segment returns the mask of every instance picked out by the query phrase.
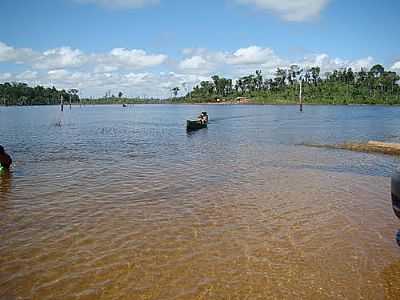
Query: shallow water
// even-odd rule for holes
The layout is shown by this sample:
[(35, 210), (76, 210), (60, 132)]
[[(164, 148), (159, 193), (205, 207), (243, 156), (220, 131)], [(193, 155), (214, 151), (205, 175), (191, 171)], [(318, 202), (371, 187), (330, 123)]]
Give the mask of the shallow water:
[[(308, 148), (300, 144), (322, 144), (373, 140), (400, 141), (400, 107), (365, 106), (343, 107), (319, 106), (307, 107), (301, 115), (294, 106), (202, 106), (136, 105), (125, 109), (119, 106), (74, 107), (61, 113), (57, 107), (0, 108), (0, 141), (13, 156), (15, 163), (12, 173), (0, 175), (0, 299), (321, 299), (347, 298), (394, 299), (400, 298), (400, 250), (394, 240), (399, 225), (390, 206), (390, 176), (400, 165), (400, 158), (331, 149)], [(195, 117), (202, 109), (210, 114), (210, 128), (187, 134), (185, 130), (185, 119)]]

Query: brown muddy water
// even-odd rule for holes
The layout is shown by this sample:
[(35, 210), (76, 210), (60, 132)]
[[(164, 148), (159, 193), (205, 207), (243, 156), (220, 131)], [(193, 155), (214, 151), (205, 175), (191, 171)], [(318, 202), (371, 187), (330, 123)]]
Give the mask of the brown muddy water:
[[(400, 140), (400, 108), (380, 107), (307, 107), (302, 115), (292, 106), (148, 106), (123, 107), (117, 106), (76, 107), (61, 114), (56, 107), (0, 108), (0, 141), (15, 159), (12, 173), (0, 175), (0, 299), (400, 299), (400, 249), (394, 241), (400, 222), (393, 214), (390, 203), (390, 176), (400, 165), (400, 158), (332, 149), (308, 148), (300, 144), (330, 144), (354, 141), (382, 140), (395, 142)], [(211, 121), (208, 128), (187, 135), (184, 127), (186, 118), (194, 117), (202, 110), (208, 111)]]

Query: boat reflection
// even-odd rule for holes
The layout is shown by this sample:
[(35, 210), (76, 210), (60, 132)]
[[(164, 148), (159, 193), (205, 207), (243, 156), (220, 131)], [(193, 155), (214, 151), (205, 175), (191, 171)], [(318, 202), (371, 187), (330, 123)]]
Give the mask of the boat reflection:
[(6, 194), (6, 193), (10, 193), (11, 189), (12, 177), (12, 173), (9, 171), (4, 170), (0, 171), (0, 196)]

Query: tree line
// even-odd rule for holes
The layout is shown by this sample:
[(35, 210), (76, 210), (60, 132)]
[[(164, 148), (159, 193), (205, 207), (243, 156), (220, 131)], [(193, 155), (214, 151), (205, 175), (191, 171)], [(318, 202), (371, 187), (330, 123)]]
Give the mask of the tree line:
[(310, 103), (349, 104), (400, 104), (400, 88), (399, 84), (400, 76), (395, 72), (385, 70), (383, 66), (378, 64), (369, 69), (362, 69), (356, 72), (349, 68), (344, 68), (325, 73), (322, 77), (320, 67), (301, 69), (298, 65), (293, 65), (288, 68), (277, 68), (273, 78), (264, 78), (262, 71), (258, 70), (253, 74), (241, 77), (235, 81), (216, 75), (211, 77), (211, 81), (202, 81), (191, 90), (182, 100), (195, 102), (214, 101), (219, 98), (223, 100), (231, 100), (240, 97), (250, 97), (254, 102), (271, 103), (295, 103), (298, 99), (300, 82), (302, 84), (304, 101)]
[[(262, 71), (258, 70), (253, 74), (241, 77), (236, 80), (215, 75), (208, 81), (202, 81), (183, 97), (177, 98), (180, 87), (171, 88), (174, 97), (163, 101), (173, 103), (214, 102), (218, 99), (231, 101), (245, 97), (256, 103), (294, 103), (298, 101), (300, 83), (302, 84), (304, 102), (314, 104), (400, 104), (400, 88), (399, 84), (400, 76), (395, 72), (385, 70), (383, 66), (378, 64), (369, 69), (362, 69), (356, 72), (349, 68), (338, 69), (321, 75), (321, 69), (317, 67), (303, 69), (296, 65), (292, 65), (288, 68), (278, 68), (273, 77), (264, 77)], [(77, 89), (65, 90), (58, 90), (54, 87), (50, 88), (41, 86), (30, 87), (25, 83), (7, 82), (0, 85), (0, 105), (50, 105), (59, 104), (62, 98), (67, 105), (71, 98), (72, 103), (80, 102)], [(150, 99), (128, 98), (124, 97), (121, 91), (116, 98), (110, 91), (106, 96), (100, 99), (83, 99), (82, 103), (101, 103), (105, 104), (128, 103), (157, 103), (161, 100), (154, 98)]]
[(62, 90), (58, 90), (54, 87), (48, 88), (39, 85), (35, 87), (30, 87), (25, 83), (18, 83), (14, 82), (10, 83), (6, 82), (7, 83), (0, 84), (0, 105), (8, 106), (23, 105), (51, 105), (60, 104), (62, 98), (65, 103), (69, 103), (70, 99), (73, 104), (79, 102), (78, 89)]

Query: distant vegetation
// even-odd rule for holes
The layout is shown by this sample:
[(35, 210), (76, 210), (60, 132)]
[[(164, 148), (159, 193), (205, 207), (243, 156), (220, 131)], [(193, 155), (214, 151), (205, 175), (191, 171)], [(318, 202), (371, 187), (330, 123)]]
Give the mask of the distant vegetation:
[[(121, 97), (121, 98), (111, 96), (111, 97), (104, 98), (106, 97), (101, 98), (87, 99), (81, 99), (81, 104), (86, 105), (101, 105), (118, 104), (122, 104), (120, 105), (127, 104), (159, 104), (160, 102), (164, 103), (166, 101), (155, 98), (125, 98)], [(170, 103), (173, 101), (167, 100), (166, 103)]]
[(146, 98), (148, 99), (136, 98), (124, 98), (122, 92), (120, 92), (115, 96), (108, 92), (104, 97), (96, 99), (81, 99), (79, 98), (77, 89), (63, 90), (58, 90), (54, 87), (48, 88), (42, 86), (30, 87), (25, 83), (18, 83), (14, 82), (10, 83), (7, 82), (0, 85), (0, 105), (7, 106), (45, 105), (59, 105), (62, 98), (65, 105), (69, 104), (70, 98), (72, 104), (128, 104), (151, 103), (159, 103), (160, 99)]
[(303, 70), (295, 64), (287, 69), (278, 68), (274, 78), (264, 78), (261, 71), (257, 71), (253, 74), (239, 78), (236, 82), (232, 80), (214, 75), (211, 81), (203, 81), (198, 85), (185, 97), (177, 99), (177, 101), (190, 102), (221, 101), (231, 101), (241, 97), (247, 98), (256, 103), (294, 103), (298, 101), (300, 81), (303, 87), (303, 96), (305, 103), (320, 104), (400, 104), (400, 87), (398, 83), (400, 77), (394, 72), (386, 71), (382, 65), (375, 65), (369, 70), (363, 69), (356, 73), (350, 68), (327, 72), (322, 79), (319, 66)]
[(92, 105), (97, 104), (102, 105), (102, 104), (106, 105), (111, 104), (143, 104), (160, 103), (160, 99), (156, 98), (143, 98), (135, 97), (137, 98), (124, 97), (124, 96), (123, 92), (119, 91), (116, 97), (114, 94), (111, 94), (111, 91), (107, 91), (105, 95), (103, 97), (99, 98), (87, 98), (81, 99), (81, 104), (88, 105)]
[(46, 88), (42, 86), (30, 87), (24, 83), (8, 83), (0, 84), (0, 105), (10, 106), (15, 105), (50, 105), (59, 104), (62, 96), (65, 104), (69, 103), (69, 101), (71, 96), (71, 102), (74, 103), (79, 102), (78, 90), (72, 89), (68, 91), (62, 90), (58, 90), (54, 87), (50, 88)]
[(350, 68), (341, 69), (321, 75), (319, 66), (303, 70), (298, 65), (293, 65), (288, 69), (278, 68), (273, 78), (264, 78), (261, 71), (257, 71), (253, 74), (242, 77), (235, 81), (231, 79), (217, 76), (212, 76), (210, 81), (203, 81), (183, 97), (177, 97), (180, 87), (171, 88), (174, 97), (164, 100), (156, 99), (126, 98), (121, 91), (115, 96), (108, 92), (104, 97), (97, 99), (79, 99), (78, 90), (72, 89), (67, 91), (39, 86), (31, 87), (24, 83), (8, 83), (0, 84), (0, 105), (34, 105), (59, 104), (62, 97), (66, 105), (70, 98), (72, 103), (91, 104), (126, 104), (149, 103), (194, 103), (217, 102), (237, 102), (260, 103), (283, 104), (298, 103), (300, 82), (303, 88), (303, 95), (304, 103), (315, 104), (400, 104), (400, 88), (399, 84), (400, 76), (394, 72), (386, 71), (382, 65), (375, 65), (369, 70), (363, 69), (356, 73)]

